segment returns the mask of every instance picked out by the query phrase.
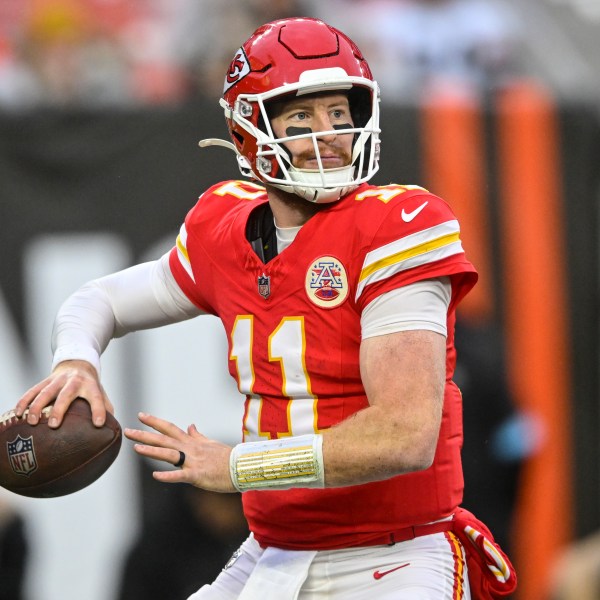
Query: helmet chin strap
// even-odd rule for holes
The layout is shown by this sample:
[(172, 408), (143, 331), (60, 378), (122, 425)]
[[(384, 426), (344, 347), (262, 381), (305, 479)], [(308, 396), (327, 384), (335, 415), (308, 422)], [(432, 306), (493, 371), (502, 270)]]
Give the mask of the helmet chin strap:
[(293, 183), (289, 185), (279, 184), (271, 184), (280, 189), (293, 193), (310, 202), (317, 203), (326, 203), (335, 202), (358, 186), (351, 183), (354, 172), (354, 167), (350, 165), (342, 167), (320, 171), (314, 170), (299, 169), (292, 167), (288, 170), (289, 177)]

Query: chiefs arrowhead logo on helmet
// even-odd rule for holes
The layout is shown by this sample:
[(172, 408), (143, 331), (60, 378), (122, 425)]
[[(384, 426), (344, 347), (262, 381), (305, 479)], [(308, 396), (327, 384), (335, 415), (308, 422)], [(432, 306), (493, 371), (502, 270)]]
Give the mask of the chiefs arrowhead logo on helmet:
[(227, 90), (244, 77), (251, 72), (250, 66), (246, 55), (243, 48), (240, 48), (236, 53), (227, 72), (225, 80), (223, 93), (227, 92)]

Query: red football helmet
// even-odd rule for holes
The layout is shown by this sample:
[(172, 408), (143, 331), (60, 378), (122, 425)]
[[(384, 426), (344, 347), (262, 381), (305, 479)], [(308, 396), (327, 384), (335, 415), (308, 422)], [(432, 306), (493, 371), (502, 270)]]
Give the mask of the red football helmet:
[[(368, 65), (357, 46), (343, 33), (319, 20), (311, 18), (287, 18), (261, 26), (236, 53), (226, 75), (223, 96), (221, 100), (233, 144), (217, 140), (204, 140), (201, 145), (219, 143), (235, 149), (242, 174), (314, 202), (333, 202), (371, 178), (378, 171), (379, 148), (379, 90)], [(283, 138), (275, 138), (267, 112), (269, 102), (283, 97), (342, 90), (348, 93), (353, 125), (343, 131), (354, 135), (351, 165), (344, 168), (323, 169), (318, 146), (318, 139), (333, 132), (307, 132)], [(284, 142), (301, 138), (312, 138), (319, 168), (314, 170), (294, 168)]]

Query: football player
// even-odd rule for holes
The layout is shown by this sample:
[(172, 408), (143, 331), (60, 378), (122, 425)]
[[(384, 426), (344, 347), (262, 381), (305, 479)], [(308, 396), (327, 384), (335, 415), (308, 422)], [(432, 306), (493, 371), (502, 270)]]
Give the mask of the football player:
[[(395, 598), (442, 600), (484, 597), (470, 590), (465, 561), (478, 554), (456, 533), (463, 487), (460, 456), (462, 436), (460, 393), (452, 380), (455, 357), (453, 334), (456, 306), (476, 281), (476, 271), (464, 254), (456, 215), (443, 200), (415, 185), (370, 185), (380, 160), (379, 89), (359, 48), (343, 33), (316, 19), (290, 18), (263, 25), (236, 52), (227, 73), (221, 102), (232, 141), (204, 140), (200, 145), (221, 144), (233, 150), (244, 179), (219, 182), (203, 193), (184, 221), (173, 249), (161, 258), (88, 283), (67, 300), (58, 313), (53, 334), (54, 358), (52, 374), (27, 392), (16, 406), (19, 415), (29, 406), (28, 420), (35, 423), (42, 408), (56, 399), (51, 415), (55, 427), (74, 397), (86, 397), (99, 424), (112, 407), (99, 381), (99, 357), (111, 339), (131, 331), (185, 320), (205, 313), (219, 316), (229, 340), (229, 370), (244, 398), (243, 440), (233, 448), (204, 436), (191, 424), (186, 431), (154, 415), (139, 415), (146, 428), (125, 430), (139, 454), (180, 467), (154, 473), (159, 482), (184, 482), (213, 491), (241, 493), (251, 534), (214, 583), (193, 594), (193, 599)], [(515, 585), (513, 569), (481, 525), (469, 539), (491, 558), (490, 573), (505, 586)]]

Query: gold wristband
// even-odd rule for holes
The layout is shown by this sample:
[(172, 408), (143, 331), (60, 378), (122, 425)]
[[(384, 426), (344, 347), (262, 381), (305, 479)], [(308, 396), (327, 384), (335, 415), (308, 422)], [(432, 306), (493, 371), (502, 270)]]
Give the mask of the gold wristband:
[(324, 487), (324, 474), (321, 435), (312, 434), (308, 435), (257, 442), (242, 443), (233, 448), (230, 458), (230, 473), (234, 486), (241, 492), (254, 489), (286, 489), (294, 487)]

